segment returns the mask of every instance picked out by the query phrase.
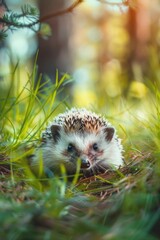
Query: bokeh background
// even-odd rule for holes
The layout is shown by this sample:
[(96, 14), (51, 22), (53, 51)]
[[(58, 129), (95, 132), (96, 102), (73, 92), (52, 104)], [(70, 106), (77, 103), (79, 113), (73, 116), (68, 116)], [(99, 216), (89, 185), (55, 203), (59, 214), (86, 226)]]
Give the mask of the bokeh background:
[[(68, 95), (68, 102), (73, 105), (78, 106), (86, 106), (106, 111), (108, 101), (119, 102), (122, 97), (132, 102), (141, 104), (147, 96), (150, 82), (154, 81), (159, 82), (160, 69), (159, 64), (160, 34), (160, 23), (159, 19), (160, 11), (160, 4), (159, 0), (139, 0), (123, 1), (117, 0), (111, 1), (85, 0), (72, 12), (46, 21), (50, 26), (44, 25), (43, 31), (49, 32), (48, 37), (44, 37), (40, 34), (36, 33), (29, 29), (21, 29), (8, 32), (8, 37), (0, 45), (0, 76), (1, 82), (6, 81), (7, 77), (10, 72), (11, 64), (15, 64), (18, 62), (21, 67), (20, 76), (20, 84), (24, 85), (26, 77), (26, 72), (31, 72), (37, 51), (39, 52), (37, 62), (38, 68), (38, 72), (43, 74), (42, 81), (49, 77), (54, 83), (56, 68), (62, 74), (66, 72), (71, 75), (74, 80), (65, 90), (61, 96), (61, 100)], [(55, 12), (64, 9), (75, 1), (57, 0), (52, 1), (48, 0), (43, 1), (6, 0), (6, 4), (10, 10), (18, 12), (24, 4), (30, 4), (38, 8), (41, 17), (51, 12)]]

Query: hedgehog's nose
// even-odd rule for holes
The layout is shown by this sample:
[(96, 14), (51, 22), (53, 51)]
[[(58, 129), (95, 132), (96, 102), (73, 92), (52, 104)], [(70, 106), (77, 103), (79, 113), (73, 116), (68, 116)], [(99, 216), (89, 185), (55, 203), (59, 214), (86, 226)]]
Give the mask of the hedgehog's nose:
[(81, 168), (85, 169), (90, 167), (90, 161), (89, 163), (88, 159), (84, 158), (81, 158)]

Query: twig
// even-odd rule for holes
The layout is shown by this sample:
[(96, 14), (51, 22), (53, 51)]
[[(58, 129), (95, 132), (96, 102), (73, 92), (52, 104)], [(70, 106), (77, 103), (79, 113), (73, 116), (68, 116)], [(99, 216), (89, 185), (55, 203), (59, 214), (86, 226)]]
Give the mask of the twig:
[[(56, 12), (51, 13), (42, 17), (37, 20), (37, 18), (34, 22), (26, 24), (25, 24), (17, 22), (15, 22), (2, 18), (0, 18), (0, 23), (6, 24), (7, 26), (11, 26), (19, 28), (30, 28), (34, 26), (39, 23), (41, 23), (49, 19), (56, 17), (61, 16), (68, 13), (71, 13), (74, 9), (75, 8), (85, 0), (77, 0), (68, 7), (62, 10), (60, 10)], [(18, 18), (19, 18), (19, 16), (15, 17)], [(27, 18), (27, 15), (26, 16)]]
[(74, 9), (75, 8), (85, 0), (76, 0), (75, 2), (65, 9), (52, 13), (49, 14), (45, 16), (40, 18), (39, 21), (40, 22), (46, 21), (47, 20), (51, 18), (57, 17), (68, 13), (71, 13)]

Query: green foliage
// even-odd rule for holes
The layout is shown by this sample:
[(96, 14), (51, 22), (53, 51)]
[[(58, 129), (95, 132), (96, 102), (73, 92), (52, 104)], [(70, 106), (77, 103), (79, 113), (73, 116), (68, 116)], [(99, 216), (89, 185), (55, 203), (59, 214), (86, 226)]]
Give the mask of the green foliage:
[[(126, 239), (136, 239), (159, 240), (158, 229), (160, 218), (159, 203), (160, 205), (159, 184), (160, 169), (159, 162), (159, 122), (160, 118), (159, 109), (160, 92), (156, 84), (148, 96), (147, 104), (150, 108), (150, 114), (144, 119), (140, 119), (132, 112), (137, 110), (137, 104), (135, 109), (130, 109), (131, 103), (125, 103), (125, 111), (119, 117), (121, 135), (125, 139), (123, 143), (126, 149), (125, 158), (127, 165), (116, 171), (109, 171), (104, 174), (98, 176), (77, 180), (79, 165), (77, 167), (77, 173), (71, 182), (68, 181), (65, 171), (62, 165), (62, 177), (55, 177), (47, 179), (42, 176), (40, 178), (34, 175), (29, 166), (29, 162), (27, 156), (33, 152), (33, 148), (39, 140), (41, 131), (49, 119), (54, 116), (65, 106), (65, 102), (59, 102), (57, 96), (62, 90), (64, 85), (69, 81), (70, 77), (66, 74), (60, 77), (57, 70), (55, 84), (52, 84), (48, 78), (45, 83), (41, 83), (41, 76), (37, 77), (37, 69), (35, 64), (32, 74), (28, 74), (21, 87), (20, 80), (19, 66), (17, 65), (13, 70), (6, 87), (1, 82), (0, 107), (0, 136), (1, 140), (0, 147), (0, 156), (1, 162), (0, 169), (1, 175), (0, 188), (1, 192), (0, 197), (0, 223), (1, 227), (0, 234), (1, 238), (6, 239), (89, 239), (102, 240), (109, 239), (113, 240)], [(128, 125), (125, 128), (124, 119)]]
[(0, 31), (0, 41), (4, 41), (7, 36), (8, 35), (4, 32), (6, 31)]
[[(60, 80), (57, 71), (56, 75), (56, 83), (53, 85), (49, 80), (41, 84), (41, 75), (38, 79), (36, 85), (35, 82), (37, 71), (36, 66), (34, 69), (32, 74), (28, 76), (28, 79), (24, 85), (20, 90), (15, 89), (15, 85), (22, 80), (17, 79), (16, 72), (18, 72), (18, 64), (13, 71), (12, 79), (8, 85), (7, 89), (5, 93), (6, 97), (3, 97), (3, 91), (1, 94), (2, 98), (1, 99), (0, 112), (1, 110), (0, 123), (0, 133), (3, 134), (5, 133), (9, 139), (8, 143), (12, 143), (16, 145), (22, 142), (25, 138), (25, 142), (34, 140), (38, 133), (42, 128), (44, 124), (48, 119), (53, 114), (56, 109), (61, 103), (55, 101), (56, 96), (61, 86), (68, 77), (69, 80), (69, 77), (66, 73)], [(41, 91), (43, 87), (43, 95)], [(30, 130), (30, 126), (32, 127)]]
[(31, 6), (27, 4), (21, 7), (21, 13), (11, 12), (13, 11), (8, 11), (4, 14), (3, 18), (3, 22), (10, 28), (13, 29), (18, 28), (31, 27), (35, 25), (38, 21), (39, 16), (38, 9), (35, 7)]
[(8, 29), (13, 30), (11, 31), (23, 28), (28, 28), (32, 30), (37, 32), (39, 29), (39, 15), (38, 8), (32, 6), (28, 4), (25, 4), (25, 5), (21, 7), (21, 13), (17, 13), (13, 11), (6, 10), (3, 17), (1, 18), (0, 19), (0, 23), (2, 23), (4, 25), (1, 31), (0, 32), (0, 41), (4, 40), (7, 36), (6, 32), (7, 32)]
[[(0, 108), (1, 115), (0, 116), (0, 158), (2, 161), (2, 165), (8, 163), (10, 167), (11, 171), (11, 178), (13, 182), (15, 177), (13, 171), (17, 166), (20, 175), (24, 171), (29, 178), (33, 178), (33, 183), (36, 187), (41, 188), (41, 184), (38, 182), (36, 182), (33, 174), (29, 168), (28, 163), (27, 156), (31, 155), (36, 144), (40, 140), (40, 132), (44, 127), (49, 118), (54, 116), (58, 108), (65, 106), (65, 102), (59, 102), (56, 98), (57, 94), (59, 94), (60, 88), (63, 89), (63, 84), (67, 82), (70, 78), (69, 75), (65, 74), (60, 78), (58, 71), (56, 73), (56, 79), (55, 84), (52, 84), (51, 81), (47, 80), (43, 83), (41, 83), (41, 75), (37, 80), (37, 68), (35, 63), (33, 71), (31, 74), (28, 74), (26, 80), (21, 84), (20, 74), (18, 65), (14, 67), (11, 78), (5, 81), (1, 81)], [(38, 141), (35, 140), (39, 139)]]

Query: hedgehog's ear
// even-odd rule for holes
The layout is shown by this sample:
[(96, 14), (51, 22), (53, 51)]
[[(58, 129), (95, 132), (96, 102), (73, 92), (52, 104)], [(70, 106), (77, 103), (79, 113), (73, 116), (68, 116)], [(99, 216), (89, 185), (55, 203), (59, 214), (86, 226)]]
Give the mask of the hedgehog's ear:
[(60, 137), (60, 132), (61, 126), (57, 125), (53, 125), (52, 124), (51, 129), (52, 136), (55, 142), (57, 142)]
[(112, 127), (107, 127), (104, 129), (105, 135), (105, 139), (110, 142), (112, 139), (114, 135), (115, 129)]

